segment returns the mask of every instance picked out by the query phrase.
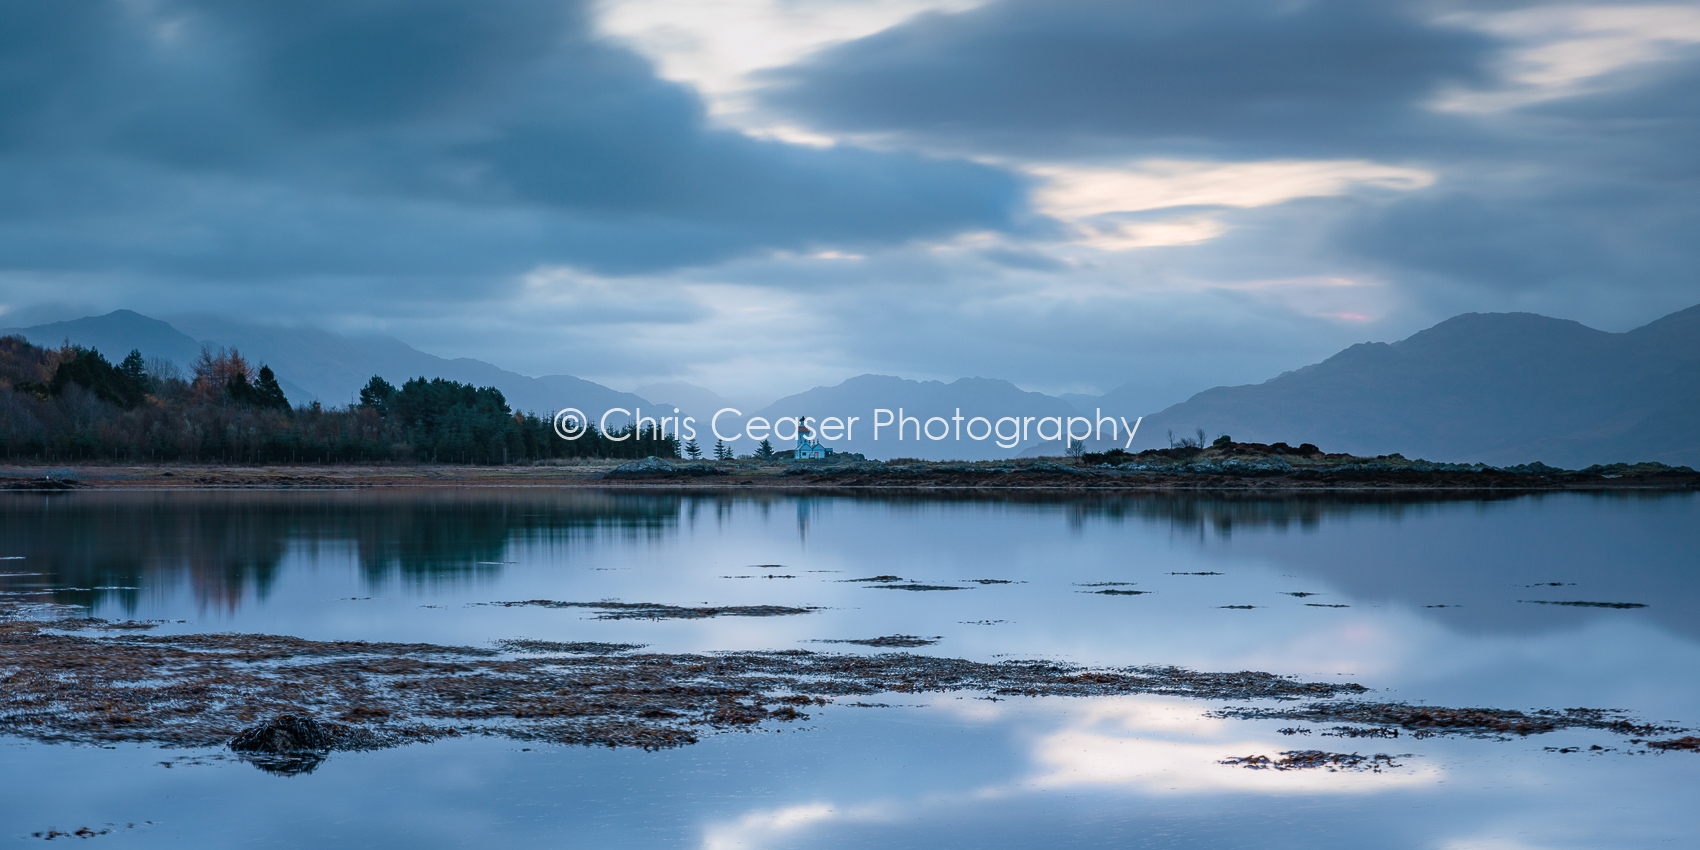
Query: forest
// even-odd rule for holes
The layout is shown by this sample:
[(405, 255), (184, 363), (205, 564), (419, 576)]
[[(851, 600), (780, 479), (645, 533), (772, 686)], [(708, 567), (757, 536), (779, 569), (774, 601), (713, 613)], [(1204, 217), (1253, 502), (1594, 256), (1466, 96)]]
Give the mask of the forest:
[(15, 336), (0, 338), (0, 460), (15, 462), (197, 462), (230, 464), (375, 463), (513, 464), (576, 457), (632, 458), (680, 456), (677, 437), (628, 425), (602, 434), (591, 422), (588, 433), (574, 441), (556, 437), (547, 416), (512, 410), (499, 390), (420, 376), (397, 387), (376, 375), (361, 392), (359, 403), (344, 407), (291, 404), (268, 365), (253, 365), (236, 350), (204, 348), (187, 373), (171, 361), (133, 351), (115, 365), (98, 350), (79, 346), (41, 347)]

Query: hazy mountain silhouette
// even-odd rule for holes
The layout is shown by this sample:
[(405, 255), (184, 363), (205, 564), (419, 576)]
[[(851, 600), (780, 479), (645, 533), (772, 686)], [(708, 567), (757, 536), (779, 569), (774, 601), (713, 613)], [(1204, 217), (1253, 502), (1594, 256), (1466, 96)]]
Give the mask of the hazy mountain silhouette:
[[(1165, 445), (1170, 430), (1177, 436), (1230, 434), (1238, 440), (1312, 442), (1332, 451), (1506, 464), (1538, 460), (1562, 467), (1645, 459), (1700, 467), (1700, 309), (1697, 305), (1626, 333), (1607, 333), (1573, 322), (1524, 313), (1459, 315), (1399, 342), (1357, 344), (1322, 362), (1253, 385), (1213, 388), (1146, 418), (1132, 448)], [(642, 394), (624, 393), (570, 375), (527, 377), (478, 360), (437, 358), (387, 336), (347, 337), (315, 329), (265, 326), (187, 316), (166, 322), (123, 309), (101, 316), (8, 330), (50, 347), (65, 341), (97, 348), (115, 361), (133, 349), (189, 367), (203, 344), (237, 347), (253, 360), (271, 365), (293, 403), (348, 404), (374, 373), (396, 383), (422, 375), (498, 387), (517, 409), (545, 412), (572, 405), (595, 417), (611, 407), (696, 416), (699, 441), (705, 450), (714, 443), (707, 421), (719, 407), (735, 406), (708, 390), (680, 382), (649, 385)], [(971, 459), (1062, 453), (1062, 442), (1042, 443), (1032, 433), (1014, 449), (1000, 449), (991, 441), (914, 439), (912, 426), (900, 442), (889, 426), (872, 440), (873, 409), (899, 409), (922, 420), (935, 416), (1091, 416), (1094, 408), (1131, 421), (1136, 411), (1115, 403), (1119, 395), (1054, 397), (1022, 390), (1002, 379), (966, 378), (950, 383), (865, 375), (784, 398), (759, 410), (739, 409), (768, 419), (858, 415), (854, 440), (828, 441), (836, 448), (882, 458)], [(733, 445), (742, 454), (754, 448), (747, 438)], [(1088, 441), (1091, 448), (1106, 448), (1118, 441)]]
[(1228, 434), (1241, 441), (1312, 441), (1327, 450), (1369, 455), (1394, 453), (1437, 460), (1507, 464), (1537, 461), (1568, 467), (1646, 459), (1700, 467), (1700, 309), (1698, 305), (1623, 334), (1599, 331), (1575, 322), (1525, 313), (1462, 314), (1398, 342), (1357, 344), (1326, 360), (1254, 385), (1213, 388), (1147, 418), (1133, 447), (1163, 446), (1170, 429), (1178, 436)]
[(0, 330), (0, 335), (19, 334), (39, 345), (56, 345), (65, 340), (96, 348), (113, 361), (138, 348), (145, 356), (164, 356), (187, 370), (204, 345), (238, 348), (251, 361), (272, 366), (292, 403), (305, 404), (315, 399), (326, 405), (346, 405), (357, 399), (359, 390), (375, 374), (397, 384), (414, 377), (443, 378), (500, 389), (513, 408), (548, 413), (569, 405), (597, 417), (606, 409), (648, 406), (646, 399), (568, 375), (531, 377), (507, 371), (486, 362), (465, 358), (447, 359), (424, 353), (394, 338), (382, 336), (347, 337), (317, 329), (258, 325), (205, 317), (179, 317), (168, 323), (124, 309), (103, 315), (24, 328)]
[[(759, 411), (743, 411), (747, 415), (758, 415), (771, 420), (806, 415), (814, 419), (860, 417), (852, 432), (854, 439), (824, 440), (838, 451), (860, 452), (871, 458), (976, 459), (1012, 457), (1036, 439), (1030, 437), (1012, 449), (1000, 449), (993, 440), (956, 439), (955, 424), (945, 440), (915, 439), (915, 425), (910, 425), (902, 440), (897, 439), (895, 427), (882, 427), (877, 442), (873, 437), (873, 412), (877, 407), (895, 411), (901, 407), (904, 417), (918, 417), (922, 422), (931, 417), (953, 417), (959, 408), (963, 417), (983, 416), (993, 421), (1002, 416), (1065, 417), (1080, 415), (1071, 404), (1055, 397), (1022, 390), (1005, 380), (966, 377), (947, 384), (939, 381), (918, 381), (872, 374), (855, 377), (831, 387), (819, 387), (781, 399)], [(750, 450), (749, 439), (734, 445), (741, 454)], [(783, 449), (795, 445), (774, 440), (776, 448)]]
[(133, 349), (139, 350), (147, 357), (164, 357), (186, 368), (199, 353), (202, 343), (169, 323), (128, 310), (118, 310), (108, 314), (29, 327), (0, 330), (0, 335), (23, 335), (34, 344), (46, 347), (56, 347), (64, 342), (95, 348), (115, 363)]
[(723, 397), (711, 390), (682, 381), (668, 381), (644, 385), (636, 388), (633, 393), (649, 400), (656, 407), (666, 407), (670, 416), (673, 408), (679, 408), (686, 415), (699, 417), (711, 417), (715, 411), (728, 406), (737, 407), (753, 407), (749, 405), (741, 405)]

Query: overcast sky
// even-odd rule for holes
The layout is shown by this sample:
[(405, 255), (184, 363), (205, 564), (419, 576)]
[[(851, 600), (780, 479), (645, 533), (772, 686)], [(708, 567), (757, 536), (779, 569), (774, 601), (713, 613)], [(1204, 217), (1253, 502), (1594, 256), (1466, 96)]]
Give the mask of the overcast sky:
[(570, 373), (624, 389), (669, 378), (766, 399), (870, 371), (919, 378), (1004, 377), (1034, 391), (1101, 392), (1134, 382), (1158, 407), (1215, 384), (1257, 382), (1363, 340), (1394, 340), (1459, 312), (1529, 310), (1623, 331), (1700, 299), (1700, 5), (1197, 0), (609, 0), (6, 0), (0, 21), (0, 324), (23, 325), (127, 308), (160, 317), (189, 312), (391, 334), (434, 354), (478, 357), (529, 374)]

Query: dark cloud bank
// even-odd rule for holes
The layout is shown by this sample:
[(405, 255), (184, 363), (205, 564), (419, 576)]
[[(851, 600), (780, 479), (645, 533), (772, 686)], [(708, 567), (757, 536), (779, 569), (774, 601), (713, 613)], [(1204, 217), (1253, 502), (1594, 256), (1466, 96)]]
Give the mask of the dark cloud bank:
[(805, 249), (818, 244), (875, 246), (967, 228), (1006, 227), (1021, 206), (1021, 184), (1005, 173), (971, 163), (847, 148), (825, 150), (761, 141), (709, 127), (695, 92), (657, 78), (644, 59), (592, 37), (582, 5), (537, 0), (195, 3), (16, 1), (0, 8), (0, 245), (0, 263), (10, 269), (243, 278), (511, 274), (544, 262), (626, 273), (707, 262), (763, 248)]
[(1434, 109), (1435, 98), (1450, 89), (1489, 90), (1504, 84), (1500, 71), (1515, 44), (1448, 20), (1443, 13), (1539, 10), (1539, 3), (1277, 2), (1250, 0), (1214, 4), (1080, 0), (1040, 3), (1003, 0), (966, 13), (924, 17), (769, 74), (768, 107), (821, 128), (899, 137), (930, 148), (1060, 160), (1170, 157), (1235, 160), (1294, 158), (1367, 159), (1432, 169), (1440, 178), (1433, 188), (1368, 204), (1339, 203), (1300, 225), (1319, 241), (1317, 257), (1340, 266), (1379, 271), (1401, 284), (1436, 317), (1481, 306), (1482, 297), (1550, 296), (1552, 308), (1634, 302), (1614, 323), (1641, 322), (1699, 298), (1700, 251), (1689, 237), (1700, 222), (1700, 183), (1692, 151), (1700, 141), (1700, 52), (1693, 50), (1597, 80), (1600, 90), (1479, 114)]

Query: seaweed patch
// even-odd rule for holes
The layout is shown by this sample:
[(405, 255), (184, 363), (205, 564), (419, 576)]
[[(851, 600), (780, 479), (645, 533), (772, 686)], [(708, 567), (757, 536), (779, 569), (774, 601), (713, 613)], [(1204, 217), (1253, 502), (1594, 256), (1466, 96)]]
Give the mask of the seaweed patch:
[(1564, 606), (1615, 609), (1634, 609), (1650, 607), (1641, 603), (1611, 602), (1577, 601), (1517, 600), (1519, 603)]
[(143, 742), (172, 746), (234, 746), (236, 754), (262, 768), (284, 773), (310, 772), (331, 753), (418, 743), (462, 735), (488, 735), (518, 740), (656, 749), (695, 743), (701, 735), (805, 718), (804, 709), (837, 699), (892, 693), (963, 692), (1032, 697), (1156, 694), (1214, 700), (1312, 699), (1364, 692), (1358, 684), (1301, 681), (1264, 672), (1208, 673), (1173, 667), (1096, 668), (1039, 660), (974, 661), (899, 653), (841, 654), (794, 650), (682, 654), (612, 653), (515, 656), (486, 648), (428, 644), (314, 640), (263, 634), (152, 635), (129, 633), (66, 633), (55, 619), (17, 619), (15, 609), (0, 609), (0, 648), (9, 662), (0, 677), (0, 731), (37, 740), (85, 743)]
[(1317, 750), (1283, 751), (1275, 760), (1263, 755), (1236, 757), (1219, 760), (1220, 764), (1245, 767), (1251, 769), (1271, 769), (1279, 771), (1315, 769), (1324, 769), (1330, 772), (1343, 771), (1363, 771), (1379, 773), (1383, 770), (1400, 767), (1394, 758), (1408, 758), (1409, 754), (1394, 756), (1383, 754), (1365, 756), (1354, 753), (1348, 754), (1334, 753)]
[(482, 603), (478, 604), (504, 607), (587, 608), (601, 611), (594, 619), (609, 620), (634, 619), (699, 619), (723, 616), (741, 616), (760, 617), (804, 614), (819, 608), (815, 607), (792, 607), (771, 605), (682, 607), (657, 603), (629, 603), (608, 601), (598, 602), (565, 602), (549, 600), (528, 600)]
[(949, 591), (971, 589), (966, 587), (922, 584), (918, 583), (908, 583), (906, 584), (877, 584), (868, 586), (884, 589), (894, 589), (910, 591)]
[(930, 638), (908, 635), (892, 635), (882, 637), (866, 639), (822, 639), (811, 641), (816, 643), (856, 645), (874, 647), (892, 647), (909, 648), (932, 645), (938, 643), (942, 638), (938, 636)]

